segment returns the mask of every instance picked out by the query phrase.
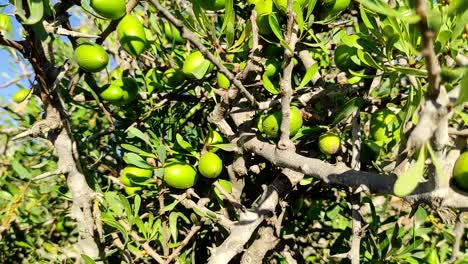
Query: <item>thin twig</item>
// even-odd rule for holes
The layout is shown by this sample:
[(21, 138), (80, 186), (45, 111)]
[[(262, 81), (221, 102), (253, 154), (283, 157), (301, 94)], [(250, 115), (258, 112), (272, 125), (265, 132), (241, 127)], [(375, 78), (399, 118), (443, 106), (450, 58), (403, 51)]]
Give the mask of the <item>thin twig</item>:
[(189, 233), (186, 235), (184, 239), (176, 249), (172, 252), (170, 256), (166, 259), (165, 264), (170, 264), (173, 260), (175, 258), (179, 255), (181, 251), (188, 243), (195, 234), (201, 229), (201, 225), (193, 225)]

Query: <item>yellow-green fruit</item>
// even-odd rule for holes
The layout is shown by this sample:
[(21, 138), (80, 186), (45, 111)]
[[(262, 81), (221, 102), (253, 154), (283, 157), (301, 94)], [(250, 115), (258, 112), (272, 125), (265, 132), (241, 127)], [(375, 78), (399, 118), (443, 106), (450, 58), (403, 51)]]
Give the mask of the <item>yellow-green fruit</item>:
[[(288, 4), (288, 0), (273, 0), (274, 3), (277, 9), (284, 13), (286, 13)], [(293, 0), (293, 4), (296, 3), (298, 3), (300, 7), (304, 7), (307, 2), (308, 4), (308, 0)]]
[(215, 152), (219, 149), (218, 148), (211, 145), (221, 144), (224, 142), (223, 138), (217, 131), (211, 130), (206, 140), (206, 143), (208, 148), (211, 152)]
[(468, 151), (466, 151), (459, 156), (455, 163), (452, 176), (453, 176), (454, 182), (459, 188), (465, 191), (468, 191)]
[(341, 140), (340, 139), (336, 134), (330, 133), (324, 133), (326, 134), (322, 134), (319, 138), (319, 147), (321, 152), (328, 155), (332, 155), (338, 152), (340, 148), (341, 144)]
[(182, 43), (183, 41), (183, 39), (181, 35), (179, 30), (174, 26), (168, 22), (165, 22), (164, 25), (164, 33), (168, 40), (173, 41), (177, 43)]
[(175, 162), (169, 164), (165, 166), (164, 177), (164, 181), (168, 186), (179, 189), (186, 189), (194, 186), (197, 181), (197, 173), (195, 169), (190, 165), (184, 162)]
[(122, 48), (128, 53), (134, 57), (138, 57), (146, 48), (147, 40), (144, 28), (142, 24), (138, 20), (138, 19), (131, 15), (126, 15), (119, 23), (117, 27), (118, 38)]
[(214, 178), (218, 177), (221, 174), (223, 167), (222, 161), (217, 154), (211, 152), (207, 152), (201, 156), (199, 160), (198, 169), (202, 176), (209, 178)]
[(337, 67), (338, 68), (343, 71), (346, 72), (350, 69), (354, 71), (357, 71), (362, 69), (363, 67), (359, 64), (357, 64), (361, 62), (355, 61), (353, 61), (352, 56), (356, 57), (357, 53), (357, 49), (356, 48), (345, 45), (339, 45), (335, 50), (334, 57), (335, 63)]
[(350, 5), (351, 1), (352, 0), (321, 0), (322, 8), (320, 15), (320, 18), (323, 19), (327, 17), (328, 16), (333, 16), (338, 14), (343, 11)]
[(379, 141), (386, 142), (398, 136), (399, 134), (399, 129), (400, 123), (397, 116), (389, 109), (380, 109), (375, 112), (371, 115), (370, 126), (370, 135), (374, 140)]
[[(282, 114), (281, 111), (276, 111), (273, 113), (268, 115), (262, 122), (262, 129), (265, 134), (270, 138), (275, 138), (279, 137), (279, 130), (282, 118)], [(302, 126), (303, 122), (300, 110), (296, 107), (290, 107), (290, 136), (294, 136)]]
[[(222, 179), (219, 179), (218, 182), (219, 184), (225, 192), (230, 193), (232, 193), (232, 183), (230, 181)], [(216, 194), (218, 198), (222, 199), (223, 197), (221, 193), (218, 189), (219, 188), (214, 187), (215, 194)]]
[(122, 170), (120, 177), (120, 179), (123, 185), (128, 186), (137, 186), (151, 178), (153, 174), (153, 170), (149, 169), (144, 169), (136, 167), (128, 166)]
[(217, 84), (219, 88), (224, 89), (229, 89), (230, 85), (230, 80), (222, 73), (218, 72), (217, 75)]
[(168, 69), (163, 73), (163, 80), (166, 85), (170, 88), (175, 88), (181, 85), (185, 80), (185, 75), (179, 70), (172, 68)]
[(133, 187), (129, 186), (125, 186), (124, 188), (124, 192), (125, 191), (127, 195), (131, 196), (138, 192), (140, 192), (142, 189), (142, 187), (137, 186)]
[(256, 4), (254, 9), (257, 13), (257, 18), (256, 20), (258, 28), (260, 34), (267, 35), (271, 34), (272, 32), (271, 28), (269, 24), (269, 15), (273, 13), (273, 1), (271, 0), (258, 0)]
[(126, 14), (126, 9), (125, 0), (91, 0), (90, 5), (93, 9), (95, 11), (100, 15), (104, 17), (109, 19), (116, 20), (122, 17)]
[(92, 43), (83, 43), (76, 48), (74, 55), (77, 63), (82, 70), (89, 72), (98, 72), (103, 70), (107, 65), (109, 61), (108, 55), (104, 49), (100, 45)]
[(183, 73), (192, 78), (202, 79), (209, 70), (210, 70), (211, 64), (209, 61), (204, 58), (203, 54), (199, 51), (195, 51), (188, 55), (185, 60), (183, 66), (183, 70), (182, 68)]
[(0, 33), (6, 35), (6, 33), (11, 31), (12, 29), (12, 24), (11, 20), (9, 16), (4, 14), (0, 14)]
[(221, 10), (225, 8), (225, 0), (196, 0), (194, 1), (198, 1), (199, 5), (204, 9), (207, 10), (216, 11)]
[(17, 103), (19, 103), (25, 100), (28, 95), (30, 91), (26, 89), (22, 88), (15, 92), (12, 98), (13, 101)]
[(268, 77), (273, 77), (278, 73), (281, 68), (281, 63), (279, 60), (275, 59), (267, 59), (265, 65), (265, 70), (264, 74)]
[(119, 79), (115, 80), (109, 85), (105, 86), (103, 91), (100, 94), (101, 98), (112, 103), (119, 105), (123, 105), (128, 103), (134, 100), (138, 93), (138, 85), (134, 79), (126, 77)]

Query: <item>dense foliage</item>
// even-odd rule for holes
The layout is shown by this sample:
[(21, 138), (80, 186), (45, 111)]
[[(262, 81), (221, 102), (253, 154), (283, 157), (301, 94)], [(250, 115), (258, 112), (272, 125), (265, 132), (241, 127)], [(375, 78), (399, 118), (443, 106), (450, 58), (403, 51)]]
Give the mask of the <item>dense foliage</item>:
[(10, 102), (0, 99), (0, 263), (13, 263), (233, 263), (468, 263), (468, 188), (467, 138), (468, 128), (468, 6), (465, 0), (391, 0), (261, 0), (123, 1), (97, 0), (85, 1), (19, 0), (0, 5), (11, 13), (0, 14), (0, 46), (19, 70), (5, 89), (19, 89)]

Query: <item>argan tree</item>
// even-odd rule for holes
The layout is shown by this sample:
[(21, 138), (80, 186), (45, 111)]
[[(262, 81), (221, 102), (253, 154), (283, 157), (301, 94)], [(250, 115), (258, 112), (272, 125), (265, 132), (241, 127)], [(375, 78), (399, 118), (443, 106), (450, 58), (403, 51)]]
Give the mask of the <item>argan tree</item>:
[(0, 263), (369, 263), (467, 263), (468, 157), (467, 147), (468, 127), (468, 2), (464, 0), (250, 0), (244, 1), (222, 0), (163, 1), (159, 0), (94, 0), (86, 1), (12, 0), (1, 5), (0, 40), (4, 63), (12, 65), (8, 81), (0, 87), (17, 91), (11, 99), (0, 101)]

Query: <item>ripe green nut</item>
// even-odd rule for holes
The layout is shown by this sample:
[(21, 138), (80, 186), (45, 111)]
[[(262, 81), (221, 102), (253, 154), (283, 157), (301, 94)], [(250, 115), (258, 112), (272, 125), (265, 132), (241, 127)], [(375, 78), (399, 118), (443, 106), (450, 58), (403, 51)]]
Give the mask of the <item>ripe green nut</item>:
[(168, 22), (165, 22), (164, 25), (164, 31), (166, 38), (172, 42), (173, 41), (177, 43), (182, 43), (183, 41), (183, 39), (181, 35), (179, 30), (173, 25)]
[(114, 104), (119, 105), (123, 105), (128, 103), (134, 100), (138, 93), (138, 85), (134, 79), (126, 77), (115, 80), (109, 85), (104, 87), (104, 90), (100, 94), (101, 98)]
[(200, 7), (206, 10), (217, 11), (221, 10), (225, 8), (225, 0), (194, 0), (199, 2)]
[(230, 81), (223, 73), (219, 72), (217, 74), (217, 84), (219, 88), (224, 89), (229, 89), (231, 83), (230, 82)]
[(126, 14), (126, 9), (125, 0), (91, 0), (90, 5), (96, 13), (105, 18), (113, 20), (116, 20), (122, 17)]
[(11, 32), (12, 28), (12, 22), (9, 16), (4, 14), (0, 14), (0, 32), (4, 35), (6, 35), (7, 32)]
[(138, 19), (131, 15), (127, 15), (118, 23), (117, 30), (118, 38), (122, 48), (128, 53), (134, 57), (137, 57), (146, 49), (147, 39), (143, 25), (139, 21)]
[(205, 59), (203, 55), (200, 51), (195, 51), (188, 55), (185, 60), (183, 66), (182, 70), (184, 74), (191, 78), (202, 79), (209, 71), (212, 66), (211, 62)]
[(211, 152), (207, 152), (201, 156), (199, 160), (198, 169), (202, 176), (209, 178), (214, 178), (218, 177), (221, 174), (223, 167), (222, 161), (217, 154)]
[(196, 170), (190, 165), (184, 162), (181, 161), (177, 162), (173, 162), (166, 165), (165, 168), (163, 180), (168, 186), (179, 189), (185, 189), (190, 188), (194, 186), (198, 179)]
[(281, 68), (281, 63), (279, 60), (275, 59), (267, 59), (265, 65), (265, 70), (264, 74), (268, 77), (273, 77), (278, 73)]
[(216, 147), (212, 145), (221, 144), (225, 141), (224, 140), (223, 137), (216, 131), (215, 130), (211, 130), (207, 138), (206, 139), (206, 143), (207, 147), (210, 152), (215, 152), (219, 149)]
[(30, 91), (26, 89), (22, 88), (15, 92), (12, 98), (13, 101), (17, 103), (20, 103), (26, 99), (29, 94)]
[(100, 45), (92, 43), (83, 43), (77, 47), (74, 54), (76, 61), (80, 68), (87, 72), (98, 72), (103, 70), (107, 65), (109, 61), (108, 55), (104, 49)]
[(166, 85), (170, 88), (174, 88), (178, 87), (183, 84), (185, 80), (185, 76), (184, 73), (177, 69), (171, 68), (169, 69), (167, 69), (163, 74), (163, 80)]
[(319, 148), (321, 152), (327, 155), (332, 155), (338, 152), (340, 148), (341, 144), (341, 140), (340, 139), (336, 134), (330, 133), (324, 133), (326, 134), (322, 134), (319, 138)]
[(372, 138), (376, 141), (387, 142), (399, 136), (399, 131), (400, 123), (397, 116), (394, 113), (394, 112), (388, 109), (380, 109), (375, 112), (371, 115), (370, 126), (370, 134)]
[(136, 167), (128, 166), (122, 170), (120, 177), (120, 179), (123, 185), (131, 187), (136, 186), (137, 186), (151, 178), (153, 174), (153, 170), (149, 169), (144, 169)]
[[(282, 114), (281, 111), (275, 111), (267, 116), (262, 122), (262, 131), (270, 138), (279, 138), (279, 130), (282, 118)], [(300, 110), (294, 106), (290, 108), (290, 136), (294, 136), (299, 130), (303, 124), (302, 116)]]
[(466, 151), (460, 155), (455, 162), (452, 175), (455, 185), (461, 189), (468, 192), (468, 151)]
[(357, 57), (357, 49), (353, 47), (351, 47), (347, 45), (339, 45), (335, 50), (334, 57), (335, 63), (337, 67), (338, 68), (343, 71), (346, 72), (350, 69), (354, 71), (358, 71), (363, 69), (363, 67), (357, 59), (357, 61), (353, 60), (353, 55), (356, 59)]
[(138, 186), (133, 187), (131, 186), (125, 186), (124, 189), (125, 193), (130, 196), (135, 195), (136, 193), (141, 191), (142, 189), (142, 187)]

